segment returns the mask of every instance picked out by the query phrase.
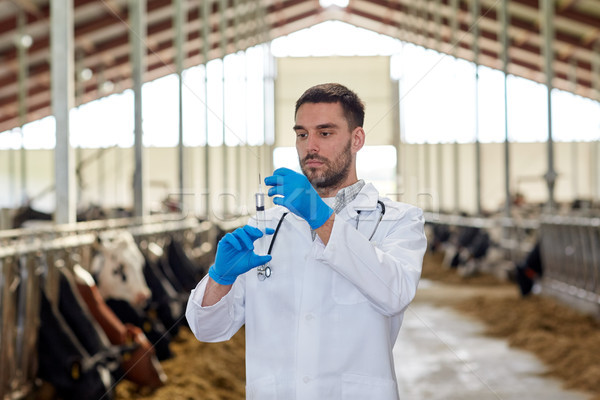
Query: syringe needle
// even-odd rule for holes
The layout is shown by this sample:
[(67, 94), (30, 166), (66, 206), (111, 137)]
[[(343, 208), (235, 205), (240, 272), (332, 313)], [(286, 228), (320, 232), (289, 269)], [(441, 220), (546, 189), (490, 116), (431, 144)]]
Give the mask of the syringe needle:
[[(259, 186), (258, 191), (255, 195), (256, 214), (257, 228), (263, 233), (263, 237), (266, 234), (266, 227), (264, 199), (264, 193), (262, 190), (262, 186), (261, 177), (259, 173)], [(267, 251), (265, 250), (266, 246), (266, 242), (264, 238), (260, 238), (256, 241), (257, 245), (255, 250), (256, 254), (261, 255), (266, 255)], [(270, 269), (267, 264), (258, 267), (259, 278), (263, 279), (270, 275)]]

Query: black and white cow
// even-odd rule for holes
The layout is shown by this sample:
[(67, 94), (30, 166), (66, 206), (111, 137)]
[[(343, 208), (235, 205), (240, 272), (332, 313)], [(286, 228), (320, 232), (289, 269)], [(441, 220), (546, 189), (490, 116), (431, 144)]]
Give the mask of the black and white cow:
[(131, 233), (123, 230), (101, 238), (98, 244), (98, 252), (92, 260), (92, 270), (99, 290), (108, 305), (122, 322), (132, 324), (141, 328), (155, 348), (158, 359), (163, 360), (172, 357), (169, 345), (173, 336), (158, 317), (156, 310), (152, 308), (151, 298), (152, 294), (147, 284), (144, 274), (145, 259)]
[(143, 274), (144, 258), (131, 233), (125, 230), (116, 231), (111, 235), (100, 238), (97, 245), (98, 253), (93, 257), (91, 271), (95, 278), (99, 290), (104, 299), (123, 300), (139, 310), (143, 310), (151, 295)]
[(118, 360), (120, 355), (118, 350), (107, 345), (97, 331), (74, 293), (67, 276), (61, 273), (60, 278), (58, 304), (53, 305), (47, 297), (45, 290), (41, 289), (40, 322), (38, 340), (38, 377), (52, 385), (60, 397), (65, 400), (88, 399), (114, 399), (114, 390), (115, 378), (113, 374), (117, 371), (119, 364)]
[(522, 261), (517, 264), (515, 268), (515, 274), (516, 282), (523, 297), (530, 295), (534, 290), (535, 286), (543, 275), (543, 267), (541, 253), (541, 242), (538, 240), (533, 248)]

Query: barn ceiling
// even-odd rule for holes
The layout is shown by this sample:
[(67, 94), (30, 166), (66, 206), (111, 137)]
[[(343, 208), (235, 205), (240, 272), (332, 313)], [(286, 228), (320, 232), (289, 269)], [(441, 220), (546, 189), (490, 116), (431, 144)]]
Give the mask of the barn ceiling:
[[(473, 18), (473, 0), (350, 0), (347, 7), (321, 7), (318, 0), (183, 0), (185, 17), (184, 32), (185, 68), (205, 62), (205, 57), (213, 59), (328, 20), (339, 20), (472, 61), (474, 56), (473, 45), (478, 30), (479, 64), (502, 69), (502, 52), (500, 10), (504, 0), (479, 0), (478, 18)], [(50, 79), (49, 0), (0, 0), (0, 132), (20, 125), (19, 110), (19, 53), (24, 54), (27, 78), (21, 92), (26, 95), (26, 122), (51, 115)], [(128, 0), (74, 0), (76, 99), (78, 105), (131, 87), (131, 68), (129, 60)], [(600, 90), (600, 0), (555, 0), (553, 51), (554, 86), (586, 97), (598, 99)], [(541, 0), (507, 0), (509, 16), (508, 40), (509, 44), (508, 73), (545, 83), (543, 49)], [(147, 70), (145, 82), (175, 72), (175, 55), (174, 0), (147, 0)], [(83, 69), (87, 72), (87, 80), (81, 79)]]

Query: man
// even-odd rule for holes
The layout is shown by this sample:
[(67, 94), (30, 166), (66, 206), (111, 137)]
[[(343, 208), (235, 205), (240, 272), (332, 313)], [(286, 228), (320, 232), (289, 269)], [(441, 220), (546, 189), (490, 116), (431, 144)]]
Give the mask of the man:
[[(421, 209), (381, 198), (374, 187), (357, 178), (356, 155), (364, 144), (364, 106), (356, 94), (340, 84), (323, 84), (308, 89), (296, 103), (295, 121), (296, 145), (303, 175), (282, 167), (265, 179), (274, 203), (281, 206), (267, 210), (266, 226), (276, 234), (263, 236), (254, 226), (256, 221), (225, 236), (219, 243), (214, 265), (190, 296), (186, 315), (192, 330), (199, 340), (211, 342), (229, 340), (245, 323), (247, 399), (398, 399), (392, 350), (401, 325), (404, 311), (415, 295), (426, 245)], [(264, 240), (271, 248), (270, 255), (256, 255), (253, 251), (254, 240)], [(270, 277), (258, 276), (255, 267), (268, 263), (272, 272)]]

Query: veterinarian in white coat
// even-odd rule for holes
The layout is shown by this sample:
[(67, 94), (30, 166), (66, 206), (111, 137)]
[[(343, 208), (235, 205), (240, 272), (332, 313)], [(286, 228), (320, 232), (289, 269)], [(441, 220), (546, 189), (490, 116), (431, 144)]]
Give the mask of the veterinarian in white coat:
[[(267, 210), (267, 227), (276, 230), (275, 234), (263, 236), (253, 221), (223, 238), (219, 244), (215, 263), (190, 296), (186, 315), (192, 330), (199, 340), (211, 342), (229, 340), (245, 323), (247, 399), (398, 399), (398, 393), (392, 352), (402, 321), (404, 311), (415, 296), (426, 244), (421, 209), (381, 198), (375, 188), (356, 178), (355, 155), (364, 143), (364, 107), (356, 95), (339, 84), (324, 84), (309, 89), (296, 103), (296, 122), (297, 148), (304, 175), (285, 169), (276, 170), (265, 182), (278, 207)], [(270, 256), (258, 256), (252, 252), (254, 240), (265, 240), (271, 247)], [(255, 268), (268, 261), (272, 272), (270, 277), (260, 280)]]

